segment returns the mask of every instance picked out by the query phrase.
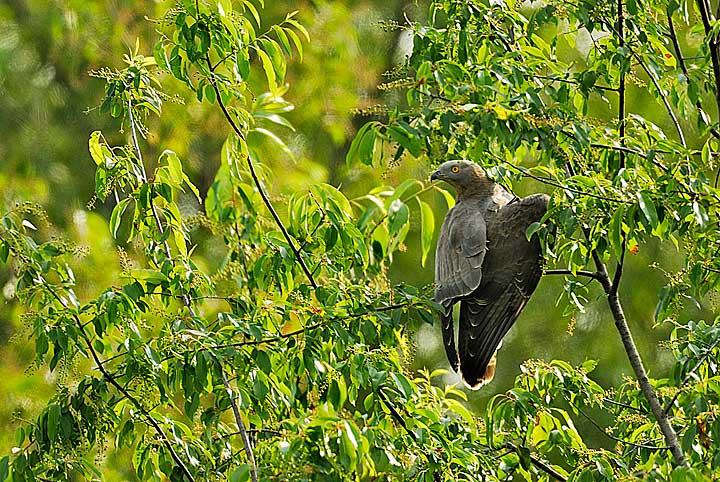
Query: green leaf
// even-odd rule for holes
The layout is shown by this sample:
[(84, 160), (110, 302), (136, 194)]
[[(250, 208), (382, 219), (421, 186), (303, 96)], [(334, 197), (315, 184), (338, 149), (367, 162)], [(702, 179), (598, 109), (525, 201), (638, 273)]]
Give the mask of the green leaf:
[(4, 482), (7, 478), (9, 474), (9, 456), (6, 456), (1, 459), (0, 460), (0, 482)]
[(361, 163), (366, 164), (364, 165), (372, 166), (373, 160), (375, 141), (376, 135), (374, 130), (370, 129), (363, 136), (360, 142), (358, 149), (358, 155)]
[(55, 440), (60, 424), (61, 411), (61, 407), (54, 403), (49, 405), (47, 412), (47, 435), (50, 440)]
[(159, 164), (166, 164), (168, 168), (169, 180), (173, 186), (178, 187), (181, 185), (184, 179), (182, 165), (181, 161), (175, 152), (170, 150), (164, 150), (159, 159)]
[(300, 59), (301, 63), (303, 59), (303, 48), (302, 43), (300, 39), (296, 33), (293, 30), (289, 29), (283, 29), (287, 34), (292, 41), (299, 54)]
[(242, 464), (234, 470), (230, 477), (230, 482), (247, 482), (250, 478), (250, 474), (251, 472), (249, 464)]
[(431, 248), (434, 233), (435, 223), (433, 211), (427, 203), (417, 199), (420, 208), (421, 220), (421, 249), (422, 247), (421, 266), (424, 267)]
[(260, 39), (266, 53), (269, 55), (278, 83), (283, 84), (286, 72), (286, 64), (285, 59), (279, 46), (274, 40), (268, 39)]
[(307, 42), (310, 42), (310, 37), (308, 31), (300, 23), (296, 21), (291, 19), (287, 19), (286, 22), (294, 27), (303, 34)]
[(284, 29), (274, 24), (271, 28), (278, 38), (283, 48), (288, 55), (292, 55), (292, 49), (287, 35), (286, 34)]
[(98, 166), (102, 165), (104, 162), (104, 156), (101, 149), (100, 143), (101, 131), (93, 131), (89, 139), (89, 150), (92, 158)]
[(327, 399), (333, 406), (336, 410), (340, 410), (344, 406), (347, 396), (347, 388), (343, 377), (340, 375), (331, 381), (327, 394)]
[(145, 281), (158, 284), (162, 282), (170, 282), (167, 276), (161, 272), (155, 270), (149, 269), (132, 269), (129, 273), (128, 277), (141, 281)]
[(408, 151), (415, 157), (419, 157), (422, 153), (423, 144), (417, 135), (403, 128), (399, 125), (392, 125), (387, 127), (387, 132), (393, 140)]
[(124, 243), (127, 242), (127, 239), (118, 239), (118, 233), (123, 215), (133, 198), (129, 197), (120, 201), (115, 207), (111, 215), (110, 222), (110, 230), (114, 239), (117, 241)]
[(243, 4), (251, 13), (259, 29), (260, 27), (261, 29), (261, 22), (259, 14), (257, 10), (250, 0), (243, 0)]
[(657, 227), (658, 223), (658, 217), (656, 209), (654, 204), (650, 195), (647, 191), (640, 191), (637, 196), (640, 208), (642, 212), (652, 228)]
[(434, 189), (438, 191), (441, 195), (442, 194), (445, 200), (448, 210), (453, 208), (455, 204), (455, 199), (450, 192), (436, 185), (433, 185)]
[(277, 82), (276, 78), (275, 69), (271, 60), (267, 53), (260, 48), (256, 48), (256, 51), (261, 60), (262, 66), (267, 78), (269, 89), (272, 92), (277, 92)]
[(368, 122), (361, 127), (354, 138), (348, 151), (346, 157), (346, 164), (351, 165), (355, 160), (358, 156), (361, 144), (366, 133), (376, 125), (376, 122)]

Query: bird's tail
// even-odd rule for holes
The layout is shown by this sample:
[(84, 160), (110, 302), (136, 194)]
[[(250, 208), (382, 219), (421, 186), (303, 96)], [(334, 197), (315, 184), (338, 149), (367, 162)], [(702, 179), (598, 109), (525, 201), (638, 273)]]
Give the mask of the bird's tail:
[(445, 305), (444, 304), (445, 312), (440, 315), (443, 343), (448, 360), (453, 370), (459, 373), (460, 364), (455, 342), (453, 314), (453, 304)]
[(473, 390), (477, 390), (489, 383), (494, 379), (495, 372), (497, 359), (497, 350), (495, 352), (489, 361), (485, 370), (481, 377), (473, 377), (473, 381), (468, 381), (463, 373), (462, 378), (465, 385), (469, 388)]

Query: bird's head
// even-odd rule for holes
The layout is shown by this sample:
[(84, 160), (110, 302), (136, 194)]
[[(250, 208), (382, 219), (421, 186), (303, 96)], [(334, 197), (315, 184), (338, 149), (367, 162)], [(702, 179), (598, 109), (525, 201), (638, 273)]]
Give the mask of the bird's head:
[(486, 176), (483, 170), (480, 166), (473, 162), (465, 160), (453, 160), (442, 163), (438, 168), (431, 176), (430, 180), (442, 180), (454, 187), (460, 192), (473, 190), (493, 184)]

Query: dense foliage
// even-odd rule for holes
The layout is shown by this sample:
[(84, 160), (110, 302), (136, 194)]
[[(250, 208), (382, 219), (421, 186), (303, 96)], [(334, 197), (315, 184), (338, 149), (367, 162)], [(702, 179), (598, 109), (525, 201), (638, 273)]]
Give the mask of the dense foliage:
[[(130, 458), (133, 466), (121, 477), (143, 480), (616, 480), (704, 480), (720, 467), (717, 358), (720, 335), (714, 320), (680, 322), (676, 315), (685, 299), (702, 304), (719, 279), (716, 176), (717, 124), (705, 108), (718, 90), (717, 46), (709, 22), (701, 22), (703, 42), (681, 46), (672, 20), (693, 25), (692, 5), (550, 2), (532, 7), (508, 2), (435, 1), (425, 22), (404, 25), (413, 35), (412, 53), (385, 88), (408, 94), (394, 106), (368, 109), (378, 117), (360, 129), (346, 156), (350, 170), (418, 159), (429, 164), (465, 157), (487, 166), (489, 174), (509, 186), (527, 176), (552, 188), (552, 204), (545, 223), (527, 232), (542, 237), (551, 271), (567, 277), (564, 303), (569, 314), (584, 308), (588, 282), (600, 282), (637, 377), (607, 390), (591, 378), (596, 362), (526, 361), (512, 389), (494, 397), (480, 416), (467, 409), (465, 392), (443, 383), (443, 371), (410, 370), (413, 332), (435, 318), (430, 288), (390, 283), (387, 272), (417, 222), (422, 264), (431, 251), (436, 219), (428, 196), (439, 193), (450, 208), (453, 197), (437, 185), (410, 178), (394, 187), (376, 185), (354, 198), (330, 184), (316, 184), (282, 200), (269, 195), (274, 174), (265, 153), (293, 154), (281, 135), (293, 106), (285, 98), (288, 57), (302, 57), (310, 39), (293, 12), (268, 28), (252, 1), (181, 1), (153, 22), (161, 36), (150, 56), (136, 48), (125, 57), (125, 68), (93, 71), (106, 85), (100, 111), (121, 120), (127, 144), (111, 144), (109, 133), (92, 132), (88, 150), (95, 165), (93, 205), (112, 205), (108, 221), (122, 272), (95, 297), (78, 296), (81, 286), (72, 267), (79, 248), (56, 236), (39, 205), (22, 203), (1, 216), (0, 260), (13, 266), (17, 280), (14, 296), (23, 301), (36, 363), (59, 375), (74, 367), (83, 375), (69, 384), (60, 379), (48, 403), (16, 431), (13, 453), (0, 459), (0, 481), (103, 479), (103, 457)], [(626, 325), (619, 294), (626, 254), (645, 248), (654, 239), (676, 246), (686, 260), (680, 271), (659, 263), (669, 277), (656, 311), (657, 322), (674, 324), (669, 344), (677, 361), (666, 378), (648, 381)], [(199, 191), (182, 157), (155, 138), (151, 161), (143, 138), (151, 139), (154, 119), (173, 98), (162, 87), (173, 80), (222, 114), (228, 136), (218, 154), (221, 161), (207, 192)], [(625, 95), (646, 89), (667, 112), (672, 132), (625, 108)], [(575, 427), (588, 419), (618, 445), (612, 450), (592, 445)], [(696, 117), (701, 143), (689, 146), (676, 113)], [(213, 247), (214, 267), (192, 256), (199, 239)], [(595, 117), (597, 98), (611, 104), (616, 121), (604, 122)], [(707, 5), (698, 2), (700, 20), (709, 19)], [(605, 429), (594, 419), (612, 420)]]

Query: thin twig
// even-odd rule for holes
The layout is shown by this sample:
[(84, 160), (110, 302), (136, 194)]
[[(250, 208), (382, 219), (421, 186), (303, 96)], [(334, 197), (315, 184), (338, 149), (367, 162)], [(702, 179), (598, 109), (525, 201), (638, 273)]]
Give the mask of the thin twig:
[(712, 37), (712, 26), (710, 20), (710, 16), (707, 4), (702, 0), (696, 0), (708, 42), (714, 77), (716, 85), (715, 92), (715, 97), (719, 115), (720, 113), (720, 60), (718, 57), (718, 44)]
[(544, 275), (555, 275), (578, 276), (582, 276), (591, 278), (599, 281), (600, 277), (599, 273), (590, 271), (582, 270), (578, 270), (574, 272), (572, 270), (564, 269), (550, 269), (543, 272)]
[(638, 448), (650, 450), (666, 450), (670, 448), (666, 446), (660, 446), (648, 445), (639, 443), (631, 442), (619, 437), (615, 436), (610, 433), (591, 417), (578, 407), (575, 407), (581, 415), (585, 418), (598, 430), (611, 439), (622, 444), (632, 446)]
[(647, 411), (637, 407), (633, 407), (633, 406), (625, 403), (616, 401), (606, 397), (603, 397), (601, 400), (606, 403), (608, 403), (631, 410), (632, 410), (645, 415), (650, 415)]

